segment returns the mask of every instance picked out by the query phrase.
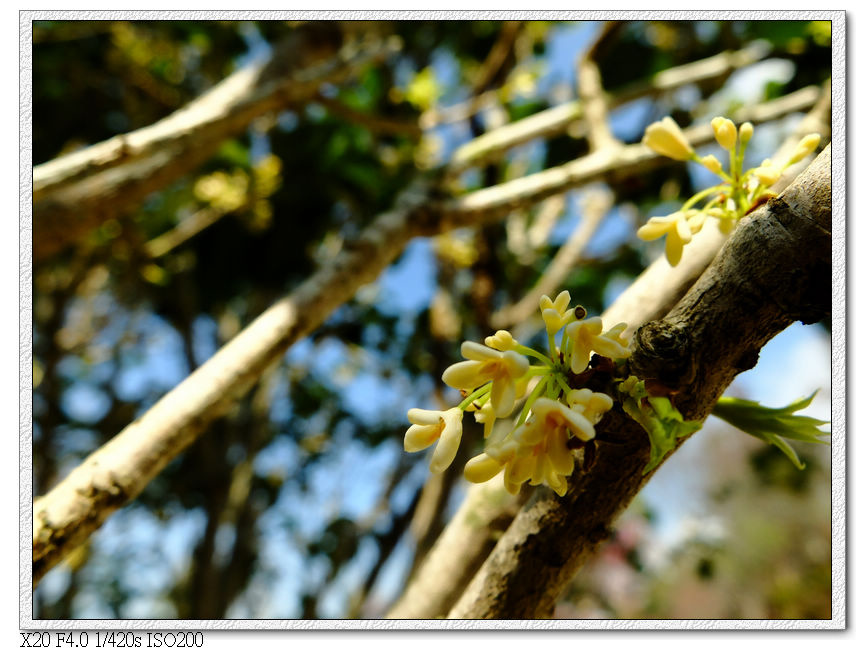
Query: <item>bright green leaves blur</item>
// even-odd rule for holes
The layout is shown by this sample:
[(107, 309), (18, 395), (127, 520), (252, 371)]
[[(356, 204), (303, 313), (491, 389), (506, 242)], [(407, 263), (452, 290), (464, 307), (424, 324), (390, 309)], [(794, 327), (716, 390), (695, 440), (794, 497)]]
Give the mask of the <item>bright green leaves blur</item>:
[(643, 471), (644, 475), (658, 466), (667, 453), (674, 449), (677, 439), (692, 434), (701, 428), (701, 421), (686, 421), (678, 410), (672, 404), (667, 397), (651, 396), (645, 386), (645, 382), (631, 376), (619, 385), (619, 390), (623, 395), (622, 405), (625, 412), (645, 429), (649, 436), (651, 447), (649, 461)]
[(740, 430), (777, 447), (801, 470), (805, 467), (794, 450), (784, 438), (804, 442), (829, 444), (820, 437), (830, 435), (817, 428), (829, 422), (801, 415), (793, 415), (796, 411), (806, 408), (815, 397), (816, 391), (808, 397), (798, 400), (784, 407), (776, 408), (767, 408), (756, 402), (729, 397), (721, 397), (712, 413)]

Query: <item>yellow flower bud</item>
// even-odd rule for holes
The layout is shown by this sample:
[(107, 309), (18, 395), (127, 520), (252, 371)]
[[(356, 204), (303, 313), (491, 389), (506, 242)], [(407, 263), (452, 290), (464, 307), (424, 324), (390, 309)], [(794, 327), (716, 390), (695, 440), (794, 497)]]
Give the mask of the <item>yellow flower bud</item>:
[(762, 185), (771, 186), (776, 182), (777, 182), (781, 175), (781, 170), (776, 167), (768, 159), (763, 162), (761, 166), (757, 168), (752, 172)]
[(798, 144), (796, 149), (788, 164), (793, 164), (800, 161), (814, 151), (821, 141), (821, 137), (818, 133), (813, 133), (802, 138)]
[(684, 134), (676, 123), (671, 117), (667, 116), (660, 121), (651, 124), (646, 128), (642, 143), (657, 153), (678, 160), (690, 160), (694, 153)]
[(722, 166), (719, 160), (713, 155), (708, 155), (701, 158), (700, 161), (701, 164), (710, 171), (716, 174), (720, 174), (722, 171)]
[(729, 119), (722, 117), (716, 117), (710, 122), (714, 131), (716, 139), (723, 149), (730, 150), (734, 149), (736, 142), (737, 135), (734, 123)]
[(746, 122), (740, 125), (739, 132), (739, 138), (743, 147), (745, 147), (749, 142), (753, 135), (754, 129), (753, 125), (750, 122)]

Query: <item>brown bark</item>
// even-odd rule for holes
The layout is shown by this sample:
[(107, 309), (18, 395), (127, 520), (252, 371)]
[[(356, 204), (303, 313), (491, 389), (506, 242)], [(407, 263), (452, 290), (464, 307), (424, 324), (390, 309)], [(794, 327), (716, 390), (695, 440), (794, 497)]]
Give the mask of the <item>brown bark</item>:
[[(681, 392), (676, 404), (687, 419), (703, 420), (736, 374), (755, 365), (762, 345), (797, 319), (810, 323), (831, 313), (831, 158), (829, 146), (787, 190), (741, 224), (700, 279), (665, 318), (639, 328), (629, 369), (638, 376), (658, 378), (670, 388)], [(561, 499), (547, 489), (539, 490), (514, 521), (447, 617), (451, 618), (538, 618), (551, 616), (561, 590), (609, 533), (613, 522), (651, 476), (642, 474), (649, 457), (649, 440), (642, 428), (621, 412), (613, 410), (597, 428), (599, 437), (609, 441), (599, 443), (596, 463), (588, 473), (572, 475), (567, 495)]]

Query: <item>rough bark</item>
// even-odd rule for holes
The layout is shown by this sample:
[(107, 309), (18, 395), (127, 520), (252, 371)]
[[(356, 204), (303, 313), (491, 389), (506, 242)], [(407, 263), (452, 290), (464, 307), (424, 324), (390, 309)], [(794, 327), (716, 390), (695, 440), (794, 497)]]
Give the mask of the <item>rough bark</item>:
[[(677, 405), (686, 418), (703, 420), (736, 374), (755, 365), (762, 345), (794, 321), (813, 322), (831, 313), (831, 158), (829, 146), (785, 192), (742, 222), (702, 277), (663, 320), (651, 322), (638, 330), (630, 369), (637, 376), (657, 378), (680, 395)], [(610, 532), (612, 523), (652, 475), (641, 474), (649, 458), (649, 442), (644, 430), (622, 413), (614, 410), (597, 426), (599, 437), (611, 442), (599, 443), (596, 463), (588, 473), (572, 475), (568, 492), (563, 499), (546, 489), (538, 490), (512, 524), (450, 612), (448, 618), (549, 618), (562, 589)]]

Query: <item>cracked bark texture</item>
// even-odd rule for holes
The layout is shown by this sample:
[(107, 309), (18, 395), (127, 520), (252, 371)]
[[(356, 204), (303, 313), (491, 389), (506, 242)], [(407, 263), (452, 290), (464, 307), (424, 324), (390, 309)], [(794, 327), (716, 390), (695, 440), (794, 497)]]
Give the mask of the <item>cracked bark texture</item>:
[[(809, 324), (831, 314), (831, 157), (829, 145), (783, 194), (744, 220), (694, 286), (665, 318), (646, 324), (637, 331), (634, 353), (630, 361), (631, 372), (642, 377), (655, 377), (680, 394), (676, 404), (687, 419), (704, 420), (736, 374), (755, 365), (762, 345), (797, 319)], [(610, 412), (597, 428), (598, 434), (610, 442), (599, 443), (596, 463), (588, 473), (572, 475), (568, 493), (561, 499), (548, 489), (539, 489), (513, 522), (447, 617), (524, 619), (550, 617), (561, 591), (609, 533), (614, 521), (652, 475), (641, 474), (649, 458), (649, 441), (643, 430), (618, 409)]]

